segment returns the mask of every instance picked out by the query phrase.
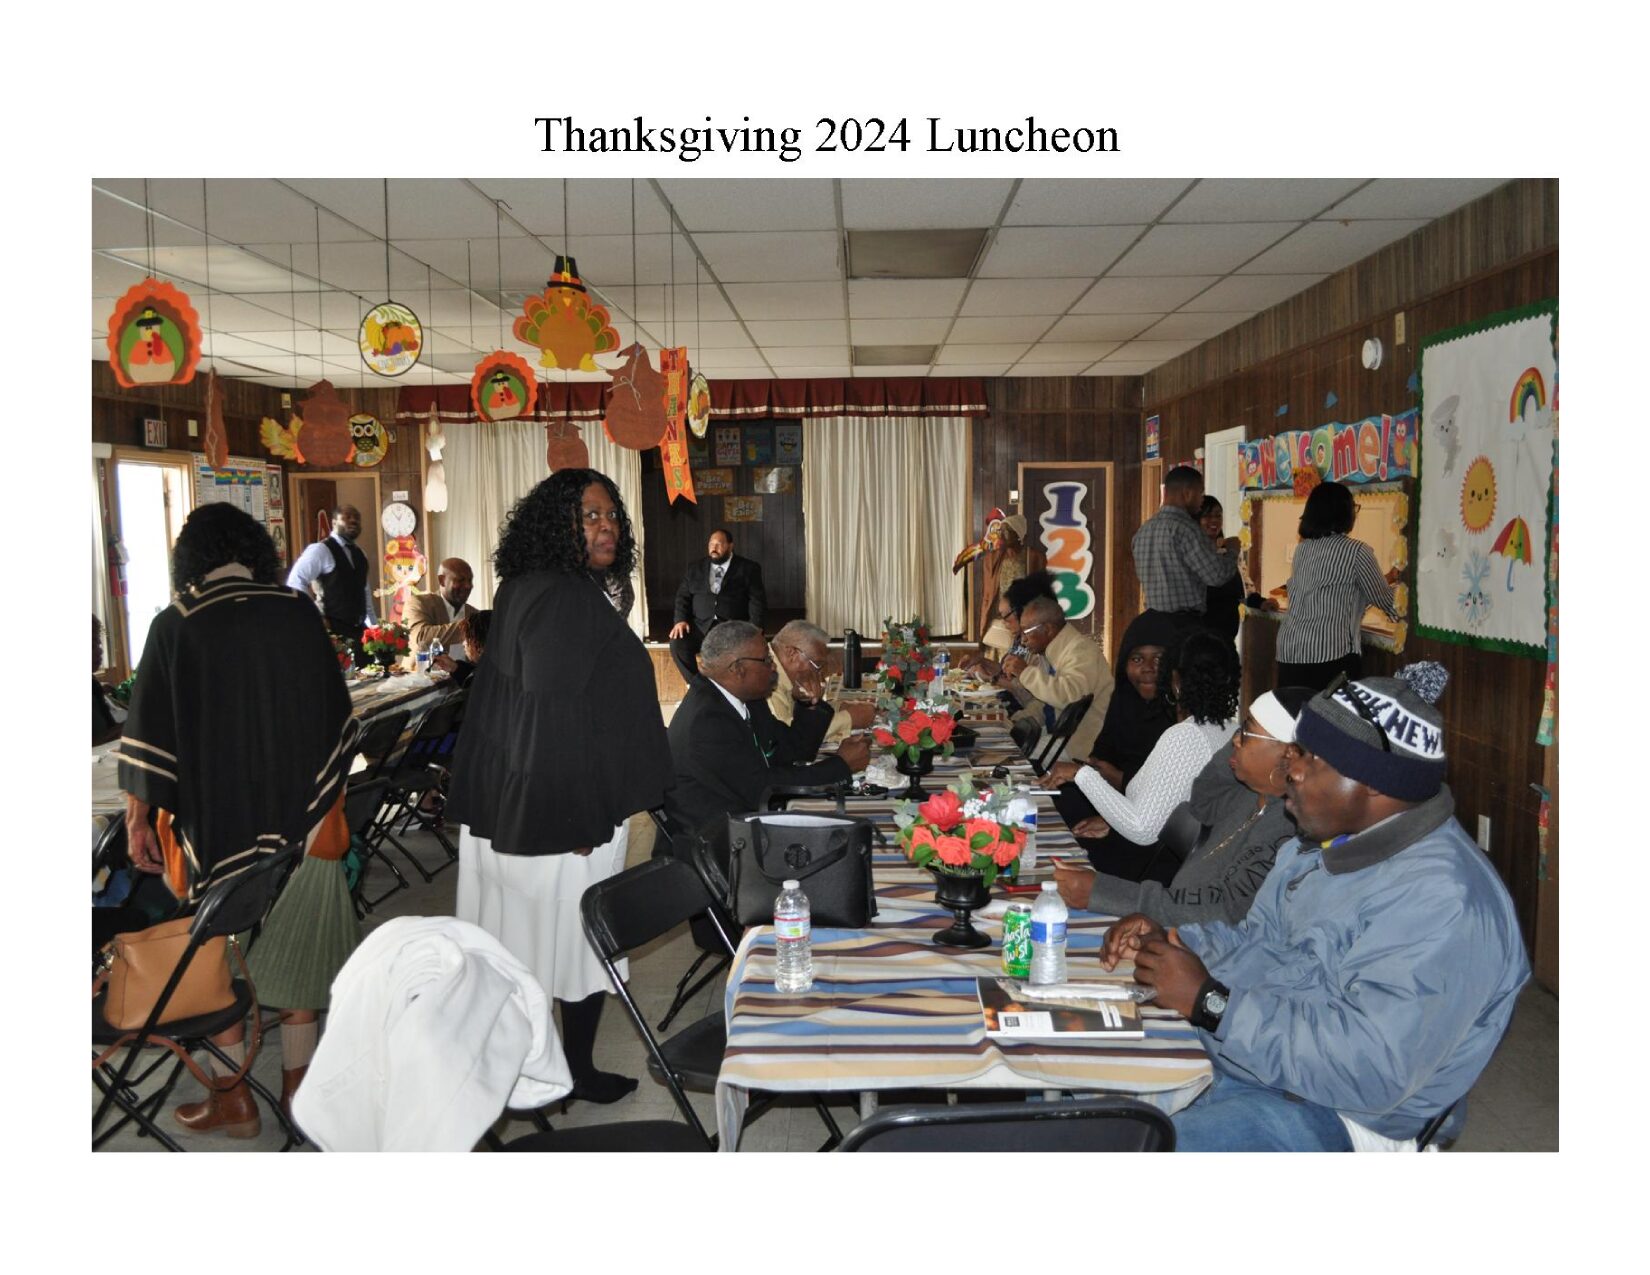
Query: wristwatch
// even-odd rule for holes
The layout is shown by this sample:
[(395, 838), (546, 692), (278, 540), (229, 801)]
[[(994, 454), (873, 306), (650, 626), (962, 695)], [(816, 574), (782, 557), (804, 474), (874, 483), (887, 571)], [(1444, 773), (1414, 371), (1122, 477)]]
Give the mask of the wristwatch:
[(1195, 1027), (1211, 1032), (1217, 1030), (1228, 1003), (1230, 993), (1227, 987), (1211, 977), (1205, 980), (1198, 993), (1189, 1020)]

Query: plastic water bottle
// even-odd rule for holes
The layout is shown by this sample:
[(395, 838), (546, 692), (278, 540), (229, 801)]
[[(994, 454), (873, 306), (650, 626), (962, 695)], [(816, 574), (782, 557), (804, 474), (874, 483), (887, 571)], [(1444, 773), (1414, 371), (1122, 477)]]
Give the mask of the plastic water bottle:
[(1032, 955), (1029, 982), (1033, 984), (1056, 984), (1065, 982), (1067, 977), (1067, 962), (1066, 958), (1068, 910), (1055, 882), (1044, 882), (1032, 910)]
[(934, 656), (932, 665), (934, 672), (934, 676), (929, 693), (933, 699), (943, 695), (946, 676), (949, 670), (949, 652), (947, 648), (940, 648)]
[(1029, 789), (1022, 785), (1016, 788), (1016, 794), (1010, 801), (1007, 808), (1008, 816), (1025, 832), (1025, 842), (1018, 860), (1017, 875), (1022, 880), (1036, 867), (1037, 855), (1035, 842), (1038, 823), (1038, 817), (1036, 799), (1031, 796)]
[(429, 649), (419, 651), (415, 658), (415, 671), (423, 675), (429, 673), (432, 665), (432, 655)]
[(813, 967), (811, 953), (811, 906), (797, 879), (787, 879), (775, 904), (776, 958), (775, 990), (783, 995), (809, 991), (813, 982)]

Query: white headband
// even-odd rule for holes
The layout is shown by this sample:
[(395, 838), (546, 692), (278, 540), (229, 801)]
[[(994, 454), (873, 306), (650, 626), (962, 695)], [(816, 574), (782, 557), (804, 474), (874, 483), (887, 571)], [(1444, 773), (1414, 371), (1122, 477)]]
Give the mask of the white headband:
[(1274, 693), (1268, 691), (1255, 699), (1250, 706), (1250, 716), (1272, 736), (1281, 742), (1291, 743), (1295, 740), (1296, 720), (1276, 697)]

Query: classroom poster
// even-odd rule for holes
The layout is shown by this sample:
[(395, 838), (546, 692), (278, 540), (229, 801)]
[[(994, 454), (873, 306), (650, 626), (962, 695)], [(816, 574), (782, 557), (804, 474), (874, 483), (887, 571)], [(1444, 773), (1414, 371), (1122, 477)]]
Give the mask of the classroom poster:
[(732, 495), (735, 490), (735, 470), (730, 468), (707, 468), (695, 471), (695, 481), (698, 494), (702, 496), (711, 495)]
[(1421, 355), (1420, 517), (1416, 550), (1417, 630), (1424, 636), (1546, 658), (1549, 596), (1547, 575), (1555, 428), (1557, 301), (1549, 300), (1425, 338)]
[(780, 465), (796, 465), (802, 463), (802, 425), (797, 422), (776, 424), (773, 460)]
[(703, 468), (709, 466), (711, 459), (711, 447), (709, 438), (694, 435), (690, 432), (687, 439), (689, 465), (697, 472)]
[(773, 427), (768, 425), (749, 425), (744, 429), (744, 460), (747, 465), (764, 465), (773, 462), (774, 434)]
[(1144, 458), (1148, 460), (1160, 458), (1160, 418), (1157, 414), (1146, 418), (1145, 423), (1145, 447)]
[(788, 466), (760, 466), (752, 470), (752, 490), (757, 493), (774, 494), (791, 493), (795, 487), (795, 469)]
[(739, 426), (719, 426), (714, 429), (715, 449), (715, 463), (719, 466), (737, 466), (742, 462), (740, 431)]
[(763, 500), (761, 496), (731, 496), (724, 499), (724, 520), (729, 523), (735, 523), (763, 521)]

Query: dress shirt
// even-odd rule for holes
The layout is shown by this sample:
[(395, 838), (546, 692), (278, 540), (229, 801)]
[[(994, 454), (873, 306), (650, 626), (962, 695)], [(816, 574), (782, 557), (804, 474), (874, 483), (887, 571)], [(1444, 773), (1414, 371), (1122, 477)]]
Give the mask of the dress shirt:
[(1144, 590), (1146, 609), (1165, 612), (1192, 611), (1202, 613), (1206, 607), (1206, 588), (1224, 583), (1237, 572), (1236, 556), (1215, 552), (1198, 523), (1185, 509), (1175, 505), (1165, 505), (1141, 526), (1131, 541), (1136, 572)]
[[(286, 586), (313, 598), (319, 607), (319, 599), (311, 587), (320, 576), (330, 573), (335, 568), (335, 562), (324, 541), (317, 541), (306, 547), (290, 570), (286, 582)], [(366, 563), (368, 582), (365, 591), (365, 623), (370, 626), (377, 624), (371, 585), (371, 561)], [(352, 548), (366, 556), (359, 546), (334, 533), (327, 538), (338, 544), (348, 559)]]
[(719, 595), (723, 580), (731, 560), (731, 556), (720, 564), (713, 563), (710, 569), (709, 580), (711, 592)]
[(742, 719), (750, 721), (750, 713), (746, 704), (713, 679), (708, 679), (732, 706)]

